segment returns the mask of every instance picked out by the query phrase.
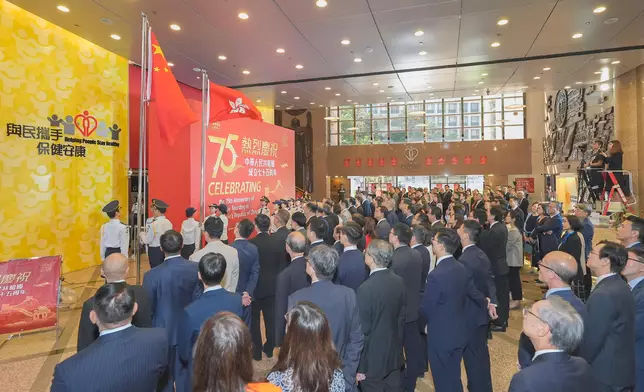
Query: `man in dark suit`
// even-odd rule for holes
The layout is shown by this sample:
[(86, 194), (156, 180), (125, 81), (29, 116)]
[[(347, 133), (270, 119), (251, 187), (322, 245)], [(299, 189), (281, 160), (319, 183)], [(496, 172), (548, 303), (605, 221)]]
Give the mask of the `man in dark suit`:
[(516, 211), (519, 217), (517, 220), (517, 227), (518, 225), (520, 231), (523, 232), (523, 229), (525, 221), (526, 215), (520, 207), (520, 203), (521, 201), (519, 197), (515, 196), (511, 196), (509, 201), (510, 209)]
[(286, 249), (291, 259), (290, 265), (281, 272), (277, 277), (275, 296), (275, 335), (276, 345), (280, 346), (285, 336), (286, 321), (285, 317), (288, 307), (288, 297), (295, 292), (310, 285), (309, 277), (306, 272), (306, 260), (304, 256), (304, 252), (306, 247), (306, 240), (299, 232), (293, 232), (286, 238)]
[(414, 392), (417, 378), (424, 373), (424, 367), (419, 324), (418, 324), (421, 288), (423, 280), (422, 272), (423, 266), (423, 261), (419, 252), (408, 247), (412, 236), (410, 227), (403, 223), (397, 223), (392, 229), (389, 235), (389, 241), (394, 248), (391, 270), (404, 280), (406, 291), (406, 313), (403, 345), (405, 350), (406, 366), (404, 377), (404, 390)]
[(363, 215), (366, 217), (368, 216), (372, 216), (372, 208), (371, 204), (367, 199), (367, 192), (361, 192), (363, 193), (357, 195), (361, 206), (363, 211)]
[(430, 212), (428, 216), (430, 223), (430, 227), (435, 230), (445, 227), (442, 221), (443, 212), (442, 211), (440, 207), (434, 206), (432, 206)]
[(412, 205), (412, 201), (408, 198), (404, 198), (400, 203), (401, 215), (402, 218), (401, 222), (406, 224), (411, 227), (411, 222), (413, 218), (413, 214), (411, 210)]
[[(356, 374), (363, 345), (363, 337), (357, 303), (356, 295), (350, 288), (332, 283), (338, 263), (338, 256), (330, 247), (321, 246), (316, 248), (310, 253), (308, 262), (306, 266), (306, 271), (312, 282), (311, 286), (297, 291), (288, 297), (288, 309), (292, 309), (299, 301), (309, 301), (319, 306), (323, 311), (328, 319), (331, 330), (334, 346), (342, 363), (342, 369), (345, 380), (345, 391), (350, 392), (356, 390)], [(366, 266), (362, 263), (363, 271)]]
[(324, 236), (328, 227), (326, 222), (321, 218), (313, 217), (308, 221), (307, 232), (307, 237), (310, 243), (309, 247), (309, 251), (313, 248), (320, 245), (324, 245)]
[(525, 192), (521, 191), (517, 191), (517, 195), (519, 199), (519, 208), (523, 211), (524, 215), (524, 219), (528, 214), (528, 210), (530, 207), (530, 203)]
[(388, 211), (386, 207), (377, 207), (374, 212), (374, 217), (377, 221), (376, 225), (375, 232), (378, 238), (387, 240), (391, 227), (390, 223), (387, 220), (385, 216), (387, 215)]
[[(570, 286), (570, 282), (577, 276), (577, 263), (574, 257), (567, 253), (559, 251), (552, 251), (545, 256), (543, 260), (539, 263), (539, 280), (545, 283), (548, 289), (543, 299), (553, 296), (559, 296), (571, 305), (584, 320), (588, 318), (585, 304), (573, 292)], [(530, 366), (535, 352), (535, 348), (525, 334), (521, 334), (519, 342), (518, 359), (520, 368), (524, 368)], [(573, 354), (578, 354), (575, 350)]]
[(622, 274), (628, 282), (635, 302), (635, 328), (636, 332), (635, 355), (636, 378), (635, 383), (635, 392), (644, 392), (644, 249), (632, 248), (628, 250), (629, 257)]
[[(432, 257), (426, 245), (431, 245), (431, 239), (432, 233), (427, 224), (418, 223), (428, 217), (422, 213), (418, 213), (414, 216), (414, 220), (412, 228), (412, 236), (410, 242), (410, 247), (415, 250), (421, 255), (422, 263), (422, 270), (421, 275), (422, 279), (421, 283), (420, 298), (422, 298), (425, 292), (427, 276), (431, 268)], [(422, 359), (422, 368), (426, 373), (429, 369), (428, 364), (427, 350), (425, 348), (427, 344), (427, 334), (425, 333), (420, 316), (418, 321), (420, 332), (422, 351), (421, 349)]]
[(55, 367), (51, 392), (78, 392), (95, 391), (100, 392), (123, 391), (161, 391), (167, 382), (168, 362), (168, 342), (166, 330), (154, 328), (141, 329), (131, 324), (138, 308), (133, 287), (129, 286), (124, 282), (106, 283), (96, 292), (88, 318), (99, 328), (99, 336), (95, 343), (83, 350), (78, 352)]
[(244, 308), (243, 319), (247, 326), (251, 326), (251, 311), (250, 307), (259, 275), (259, 255), (257, 247), (247, 240), (255, 229), (254, 224), (248, 219), (244, 219), (237, 223), (234, 233), (235, 239), (231, 245), (233, 248), (237, 249), (239, 258), (239, 278), (236, 290), (237, 293), (242, 295), (242, 301)]
[(342, 226), (338, 225), (334, 229), (333, 237), (335, 242), (333, 243), (332, 247), (338, 254), (339, 255), (343, 253), (344, 249), (344, 245), (341, 240), (341, 230)]
[(334, 232), (335, 228), (339, 225), (339, 217), (335, 214), (332, 213), (332, 207), (328, 204), (324, 204), (323, 209), (323, 218), (327, 223), (328, 227), (328, 231), (324, 238), (326, 243), (331, 246), (334, 244)]
[(357, 376), (362, 392), (373, 392), (400, 391), (402, 387), (401, 370), (404, 364), (403, 349), (403, 338), (406, 313), (405, 306), (406, 289), (403, 279), (388, 269), (393, 257), (393, 247), (384, 240), (373, 239), (366, 251), (365, 262), (370, 270), (370, 276), (359, 288), (357, 294), (358, 307), (364, 340)]
[(532, 365), (513, 375), (509, 389), (510, 392), (544, 392), (597, 391), (596, 384), (593, 375), (593, 370), (583, 358), (570, 356), (583, 339), (584, 324), (581, 317), (570, 304), (560, 297), (554, 295), (545, 300), (538, 301), (529, 309), (524, 309), (523, 330), (536, 349)]
[(365, 281), (368, 275), (368, 271), (364, 263), (364, 256), (362, 252), (357, 249), (357, 245), (363, 238), (363, 234), (360, 226), (354, 222), (348, 222), (340, 228), (340, 239), (344, 247), (343, 251), (340, 255), (336, 273), (335, 283), (348, 287), (356, 291), (361, 284)]
[(458, 260), (466, 267), (468, 273), (472, 276), (475, 288), (486, 298), (487, 307), (481, 307), (469, 300), (467, 305), (468, 325), (471, 329), (469, 333), (463, 356), (468, 382), (468, 390), (474, 392), (492, 392), (492, 384), (489, 351), (487, 342), (489, 318), (496, 319), (496, 308), (497, 304), (496, 289), (489, 259), (477, 245), (483, 227), (476, 220), (466, 220), (457, 231), (463, 250)]
[(472, 277), (468, 273), (466, 267), (453, 258), (452, 254), (461, 243), (458, 234), (453, 229), (439, 229), (434, 236), (432, 243), (432, 249), (437, 258), (436, 266), (429, 274), (427, 278), (427, 286), (421, 304), (421, 311), (423, 318), (426, 322), (428, 334), (427, 341), (427, 350), (435, 388), (437, 392), (448, 391), (462, 391), (460, 364), (470, 331), (468, 327), (468, 303), (485, 309), (487, 305), (486, 300), (482, 293), (475, 288)]
[[(80, 351), (92, 344), (99, 336), (99, 329), (97, 325), (91, 321), (89, 316), (94, 306), (94, 296), (84, 302), (79, 322), (77, 346), (77, 351)], [(128, 272), (128, 258), (124, 255), (119, 253), (115, 253), (108, 256), (103, 262), (101, 270), (101, 275), (105, 280), (106, 283), (124, 283)], [(152, 308), (148, 293), (142, 286), (136, 285), (127, 285), (133, 290), (137, 304), (137, 311), (133, 317), (132, 324), (137, 327), (141, 328), (152, 327)]]
[(204, 291), (200, 298), (196, 300), (185, 309), (180, 321), (177, 338), (178, 344), (177, 351), (181, 366), (176, 377), (176, 384), (177, 392), (192, 392), (191, 380), (193, 372), (193, 347), (197, 340), (202, 324), (210, 317), (224, 311), (231, 312), (241, 318), (243, 314), (242, 299), (239, 294), (229, 292), (222, 288), (221, 284), (226, 268), (226, 261), (223, 255), (216, 253), (208, 253), (199, 260), (199, 278), (203, 284)]
[(633, 248), (644, 248), (644, 219), (638, 217), (633, 215), (630, 215), (623, 220), (618, 229), (617, 234), (617, 238), (623, 246), (628, 249)]
[[(270, 226), (270, 219), (267, 215), (259, 214), (255, 219), (255, 224), (258, 234), (249, 241), (257, 247), (259, 256), (259, 273), (258, 280), (251, 306), (251, 335), (253, 342), (253, 358), (258, 361), (262, 359), (262, 350), (267, 356), (272, 357), (274, 349), (275, 327), (274, 314), (275, 316), (275, 295), (277, 275), (280, 273), (280, 254), (276, 248), (276, 243), (268, 233)], [(261, 336), (260, 319), (263, 316), (266, 335), (266, 341), (263, 345)]]
[(279, 260), (279, 271), (281, 271), (288, 266), (291, 260), (286, 251), (285, 245), (287, 236), (291, 233), (291, 229), (286, 227), (291, 214), (285, 209), (280, 209), (273, 215), (272, 220), (276, 230), (271, 236), (271, 239), (273, 243), (272, 247), (277, 254), (277, 260)]
[(547, 224), (542, 225), (535, 228), (532, 234), (533, 237), (540, 233), (545, 232), (552, 231), (554, 237), (560, 240), (563, 230), (563, 219), (560, 213), (561, 208), (558, 202), (549, 202), (549, 209), (550, 219)]
[(443, 216), (446, 216), (449, 209), (449, 206), (452, 202), (452, 195), (453, 195), (452, 191), (449, 186), (450, 185), (445, 185), (445, 189), (444, 192), (441, 197), (441, 200), (443, 211), (442, 210)]
[(355, 198), (353, 197), (352, 196), (349, 200), (350, 204), (349, 207), (349, 211), (352, 215), (353, 214), (357, 213), (357, 209), (356, 206), (357, 202)]
[(473, 211), (477, 209), (483, 209), (484, 207), (484, 202), (482, 198), (481, 194), (477, 193), (473, 195), (473, 201), (471, 206), (471, 210)]
[(630, 288), (620, 275), (628, 258), (628, 253), (622, 245), (606, 241), (602, 241), (596, 246), (591, 254), (587, 264), (596, 278), (597, 282), (587, 301), (587, 321), (585, 325), (584, 338), (580, 354), (591, 365), (596, 382), (596, 391), (627, 391), (635, 386), (635, 303)]
[(508, 233), (507, 228), (503, 222), (505, 215), (504, 210), (498, 206), (492, 206), (487, 213), (487, 223), (490, 225), (488, 229), (482, 232), (480, 237), (479, 246), (487, 256), (491, 264), (491, 268), (495, 279), (496, 292), (498, 301), (496, 310), (498, 317), (492, 327), (493, 331), (505, 332), (507, 326), (509, 314), (509, 289), (508, 276), (509, 268), (506, 261), (506, 248)]

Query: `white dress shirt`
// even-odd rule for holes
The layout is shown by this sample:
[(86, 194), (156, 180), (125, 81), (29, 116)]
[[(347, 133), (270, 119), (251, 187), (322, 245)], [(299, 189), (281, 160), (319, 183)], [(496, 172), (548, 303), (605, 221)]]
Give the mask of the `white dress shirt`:
[(380, 271), (388, 269), (386, 268), (376, 268), (370, 271), (370, 276), (374, 273)]
[(184, 245), (195, 245), (195, 250), (199, 249), (201, 233), (200, 223), (191, 217), (183, 221), (181, 228), (181, 232), (183, 239)]
[(133, 326), (131, 325), (133, 324), (129, 323), (123, 326), (111, 329), (107, 329), (100, 332), (99, 336), (103, 336), (119, 332), (126, 329)]
[(128, 227), (122, 223), (117, 219), (111, 219), (110, 221), (101, 226), (100, 254), (101, 260), (105, 260), (105, 253), (107, 248), (120, 248), (122, 254), (128, 257), (129, 239)]
[(597, 278), (595, 286), (599, 284), (602, 280), (611, 276), (613, 276), (617, 274), (615, 273), (609, 273), (598, 277)]
[(450, 254), (447, 255), (443, 256), (439, 258), (438, 259), (436, 262), (436, 266), (438, 266), (441, 261), (445, 259), (451, 258), (454, 256)]
[(545, 350), (540, 350), (536, 351), (534, 355), (532, 360), (534, 361), (537, 357), (543, 354), (550, 353), (554, 353), (563, 352), (563, 350), (555, 349), (547, 349)]

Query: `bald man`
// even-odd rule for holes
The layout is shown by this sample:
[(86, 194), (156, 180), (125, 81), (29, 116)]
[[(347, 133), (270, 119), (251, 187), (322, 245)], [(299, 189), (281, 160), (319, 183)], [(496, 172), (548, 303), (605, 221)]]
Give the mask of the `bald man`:
[[(90, 319), (89, 315), (94, 306), (94, 295), (84, 302), (79, 323), (77, 347), (77, 351), (80, 351), (91, 344), (98, 338), (99, 334), (98, 328)], [(101, 277), (105, 278), (105, 283), (112, 283), (125, 282), (129, 268), (127, 257), (120, 253), (115, 253), (108, 256), (103, 262), (101, 269)], [(150, 302), (147, 292), (139, 285), (128, 285), (133, 289), (138, 309), (133, 318), (132, 324), (137, 327), (152, 327), (152, 314)]]
[[(570, 304), (581, 316), (583, 320), (586, 320), (587, 314), (586, 308), (582, 300), (575, 295), (570, 287), (570, 283), (577, 273), (578, 267), (577, 263), (574, 257), (567, 253), (559, 251), (554, 251), (547, 254), (539, 264), (539, 279), (547, 285), (548, 289), (544, 298), (545, 299), (552, 295), (558, 296)], [(531, 365), (535, 351), (535, 348), (525, 334), (522, 333), (520, 337), (518, 355), (519, 367), (524, 368)]]

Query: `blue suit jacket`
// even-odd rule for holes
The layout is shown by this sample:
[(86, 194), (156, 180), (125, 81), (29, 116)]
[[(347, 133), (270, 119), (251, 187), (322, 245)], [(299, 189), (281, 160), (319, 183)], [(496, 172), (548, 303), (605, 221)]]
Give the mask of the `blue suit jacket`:
[(427, 340), (428, 351), (439, 352), (449, 351), (464, 347), (469, 336), (468, 319), (468, 300), (483, 307), (487, 302), (483, 294), (474, 287), (473, 280), (467, 271), (465, 266), (452, 257), (437, 262), (438, 265), (428, 274), (426, 289), (421, 304), (421, 315), (426, 322), (428, 331)]
[(288, 302), (288, 297), (295, 292), (310, 285), (310, 278), (306, 272), (306, 268), (307, 260), (302, 256), (293, 259), (289, 265), (277, 276), (275, 299), (275, 338), (277, 346), (282, 343), (285, 333), (286, 323), (285, 316), (287, 312)]
[(168, 342), (165, 329), (150, 328), (140, 329), (133, 326), (124, 330), (100, 337), (90, 345), (59, 364), (55, 366), (53, 381), (51, 388), (51, 392), (78, 392), (150, 391), (161, 390), (163, 386), (161, 380), (165, 379), (168, 371)]
[(145, 274), (143, 281), (143, 287), (147, 292), (150, 298), (152, 313), (152, 325), (156, 327), (165, 328), (171, 337), (170, 344), (176, 344), (176, 327), (185, 307), (193, 301), (196, 289), (200, 284), (198, 277), (198, 263), (186, 260), (179, 256), (165, 260), (162, 264), (152, 269)]
[(293, 308), (299, 301), (310, 301), (319, 306), (325, 314), (330, 326), (334, 345), (342, 362), (342, 368), (345, 380), (345, 391), (355, 391), (355, 379), (363, 344), (363, 335), (357, 303), (356, 294), (350, 288), (334, 284), (329, 281), (317, 281), (309, 287), (301, 289), (289, 296), (288, 301), (288, 309)]
[(514, 375), (511, 381), (509, 389), (510, 392), (592, 392), (597, 390), (593, 376), (592, 369), (584, 359), (577, 357), (573, 357), (566, 353), (560, 352), (542, 354), (536, 358), (532, 366), (522, 370)]
[[(399, 222), (398, 216), (396, 215), (395, 211), (388, 211), (385, 217), (390, 226), (392, 227), (397, 223)], [(387, 237), (386, 237), (382, 239), (385, 239), (385, 241)]]
[[(482, 250), (475, 245), (466, 248), (458, 259), (466, 268), (473, 281), (475, 287), (484, 297), (489, 298), (491, 303), (497, 304), (495, 281), (491, 271), (490, 261)], [(468, 304), (468, 319), (470, 326), (475, 327), (486, 325), (489, 321), (488, 315), (487, 306), (481, 306), (469, 299)]]
[(241, 294), (246, 291), (252, 298), (259, 276), (259, 255), (257, 246), (244, 239), (237, 239), (230, 245), (234, 248), (237, 249), (239, 257), (239, 278), (236, 290), (237, 293)]
[(549, 218), (551, 219), (545, 224), (537, 227), (533, 230), (533, 235), (536, 233), (540, 233), (549, 231), (553, 231), (552, 232), (553, 237), (557, 239), (558, 242), (563, 232), (563, 219), (560, 213), (556, 215)]
[[(636, 310), (635, 311), (636, 340), (635, 353), (635, 361), (636, 369), (640, 370), (644, 370), (644, 281), (641, 281), (631, 290), (635, 301)], [(639, 382), (644, 382), (644, 380), (636, 380)]]
[[(526, 368), (532, 364), (532, 359), (535, 353), (535, 349), (532, 343), (524, 333), (521, 333), (519, 341), (518, 356), (519, 364), (522, 368)], [(563, 290), (554, 292), (550, 295), (555, 295), (560, 297), (570, 304), (580, 315), (584, 321), (584, 325), (586, 326), (587, 315), (586, 306), (581, 299), (576, 296), (571, 289), (567, 290)], [(577, 354), (580, 348), (577, 348), (573, 354)]]
[(369, 273), (364, 261), (364, 257), (363, 253), (356, 249), (352, 250), (346, 251), (340, 254), (335, 282), (336, 283), (351, 288), (356, 292), (358, 288), (367, 278)]
[(176, 377), (176, 384), (177, 392), (191, 392), (192, 365), (193, 347), (198, 337), (201, 327), (206, 320), (220, 312), (231, 312), (242, 318), (243, 316), (243, 309), (241, 296), (235, 293), (231, 293), (222, 288), (216, 290), (204, 292), (199, 299), (196, 300), (186, 308), (180, 321), (177, 339), (178, 343), (177, 352), (181, 366)]

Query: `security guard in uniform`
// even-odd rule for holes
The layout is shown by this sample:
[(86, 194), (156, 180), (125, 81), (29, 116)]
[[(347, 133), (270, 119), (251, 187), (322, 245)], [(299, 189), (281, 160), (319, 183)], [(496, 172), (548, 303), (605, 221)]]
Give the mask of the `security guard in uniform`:
[(262, 196), (260, 199), (261, 205), (261, 207), (258, 212), (258, 215), (261, 214), (265, 215), (270, 217), (270, 211), (267, 205), (270, 201), (266, 196)]
[(101, 260), (114, 253), (120, 253), (128, 257), (129, 237), (128, 226), (120, 222), (120, 208), (118, 200), (114, 200), (103, 207), (102, 211), (105, 212), (110, 219), (110, 221), (101, 226), (100, 250)]
[(184, 242), (183, 247), (181, 250), (181, 256), (187, 260), (195, 251), (200, 249), (201, 237), (201, 224), (195, 220), (193, 216), (197, 210), (192, 207), (188, 207), (185, 212), (187, 219), (183, 221), (181, 228), (181, 232)]
[(164, 215), (169, 205), (166, 203), (158, 199), (152, 199), (152, 210), (154, 217), (150, 226), (145, 232), (141, 233), (141, 241), (148, 246), (148, 256), (151, 269), (161, 264), (165, 259), (160, 247), (160, 237), (167, 231), (172, 229), (173, 225)]

